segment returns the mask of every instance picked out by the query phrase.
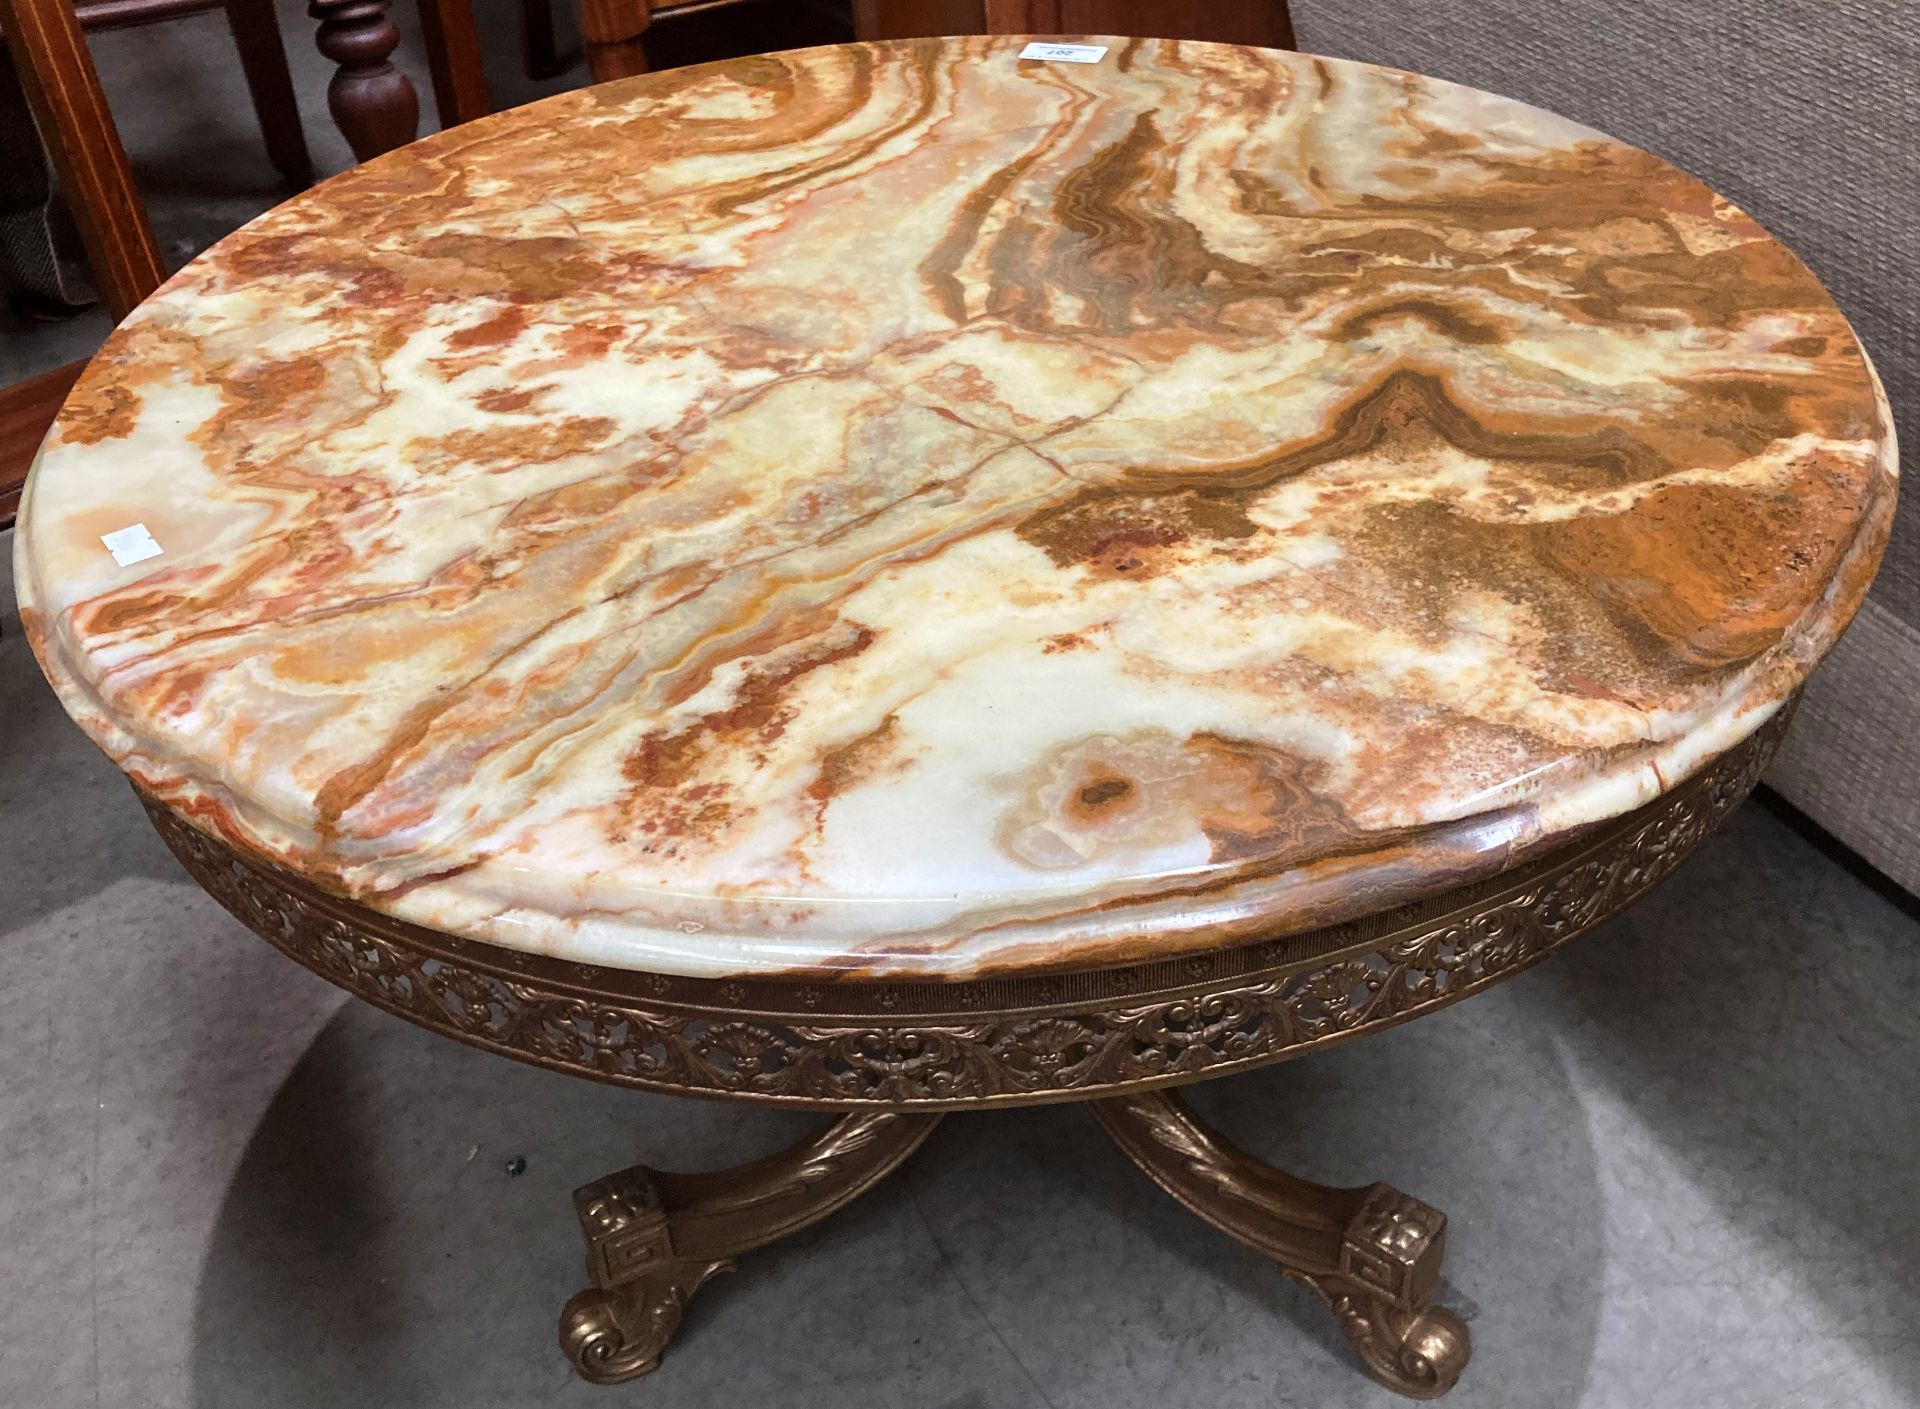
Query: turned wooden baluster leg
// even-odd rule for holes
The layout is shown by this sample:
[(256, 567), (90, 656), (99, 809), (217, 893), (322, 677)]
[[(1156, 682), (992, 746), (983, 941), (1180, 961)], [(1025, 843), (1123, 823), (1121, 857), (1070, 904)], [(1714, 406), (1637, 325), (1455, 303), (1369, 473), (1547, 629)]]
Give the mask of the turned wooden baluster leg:
[(1295, 1178), (1253, 1159), (1210, 1128), (1174, 1092), (1156, 1092), (1090, 1102), (1089, 1108), (1124, 1152), (1168, 1193), (1199, 1218), (1279, 1262), (1283, 1272), (1310, 1285), (1326, 1300), (1374, 1379), (1414, 1398), (1436, 1398), (1452, 1387), (1470, 1357), (1468, 1329), (1452, 1312), (1431, 1305), (1444, 1249), (1445, 1215), (1383, 1184), (1351, 1189), (1331, 1188)]
[(732, 1268), (737, 1257), (811, 1225), (848, 1203), (896, 1168), (918, 1147), (941, 1119), (940, 1115), (879, 1112), (846, 1115), (825, 1131), (765, 1160), (713, 1174), (667, 1173), (638, 1165), (576, 1190), (574, 1198), (587, 1248), (588, 1274), (593, 1286), (571, 1298), (560, 1317), (559, 1336), (562, 1351), (583, 1377), (597, 1383), (618, 1383), (654, 1370), (680, 1323), (685, 1305), (709, 1277)]
[(329, 110), (359, 160), (365, 161), (410, 142), (417, 136), (419, 101), (413, 83), (389, 61), (400, 35), (388, 15), (386, 0), (310, 0), (307, 13), (319, 23), (315, 42), (321, 53), (339, 66), (328, 86)]

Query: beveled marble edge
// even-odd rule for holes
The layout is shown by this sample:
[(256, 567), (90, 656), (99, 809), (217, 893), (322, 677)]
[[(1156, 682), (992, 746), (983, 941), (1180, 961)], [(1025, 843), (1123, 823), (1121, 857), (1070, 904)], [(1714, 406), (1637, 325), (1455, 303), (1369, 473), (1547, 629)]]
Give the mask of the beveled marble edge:
[(1112, 967), (1045, 970), (956, 982), (937, 978), (878, 982), (686, 977), (600, 966), (495, 946), (400, 922), (317, 887), (304, 876), (233, 852), (134, 787), (157, 832), (191, 874), (228, 910), (296, 960), (346, 987), (371, 978), (379, 996), (391, 996), (392, 964), (446, 963), (455, 982), (468, 972), (519, 985), (535, 1001), (637, 1006), (654, 1015), (803, 1024), (852, 1020), (883, 1026), (932, 1021), (1024, 1020), (1085, 1013), (1094, 1005), (1192, 1002), (1204, 993), (1293, 979), (1368, 956), (1400, 956), (1411, 944), (1441, 963), (1450, 944), (1503, 950), (1514, 942), (1514, 922), (1537, 924), (1552, 946), (1583, 932), (1661, 880), (1748, 795), (1782, 741), (1798, 696), (1754, 735), (1636, 813), (1581, 829), (1534, 862), (1412, 904), (1292, 938)]

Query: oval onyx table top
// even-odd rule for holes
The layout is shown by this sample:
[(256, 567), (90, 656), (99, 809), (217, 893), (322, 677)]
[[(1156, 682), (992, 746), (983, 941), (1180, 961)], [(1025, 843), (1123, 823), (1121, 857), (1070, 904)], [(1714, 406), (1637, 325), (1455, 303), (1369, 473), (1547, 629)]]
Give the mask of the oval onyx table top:
[[(397, 917), (500, 945), (655, 973), (954, 977), (1133, 960), (1306, 930), (1479, 878), (1650, 800), (1753, 731), (1790, 696), (1860, 604), (1892, 517), (1896, 462), (1888, 409), (1850, 327), (1808, 270), (1737, 208), (1654, 157), (1523, 104), (1403, 73), (1281, 52), (1117, 38), (1098, 64), (1021, 61), (1017, 39), (839, 46), (683, 69), (564, 95), (431, 138), (325, 183), (219, 243), (128, 319), (80, 380), (32, 474), (16, 548), (24, 620), (66, 708), (129, 775), (200, 827)], [(159, 552), (113, 554), (101, 537), (137, 524)]]

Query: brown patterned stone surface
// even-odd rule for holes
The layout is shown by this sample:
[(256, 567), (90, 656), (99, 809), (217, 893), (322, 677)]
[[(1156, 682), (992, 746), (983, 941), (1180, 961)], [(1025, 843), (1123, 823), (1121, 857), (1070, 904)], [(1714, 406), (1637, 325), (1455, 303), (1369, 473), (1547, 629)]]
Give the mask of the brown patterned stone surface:
[[(1653, 798), (1758, 728), (1795, 689), (1857, 608), (1885, 540), (1896, 484), (1891, 419), (1857, 341), (1812, 275), (1736, 208), (1657, 159), (1530, 107), (1419, 77), (1303, 55), (1117, 39), (1097, 65), (1022, 62), (1016, 40), (972, 39), (823, 49), (681, 70), (567, 95), (463, 127), (336, 178), (220, 243), (129, 319), (82, 379), (30, 481), (15, 549), (24, 620), (68, 710), (143, 787), (203, 828), (398, 917), (497, 944), (656, 973), (959, 976), (1174, 954), (1324, 925), (1475, 879)], [(138, 522), (162, 552), (122, 567), (99, 537)]]

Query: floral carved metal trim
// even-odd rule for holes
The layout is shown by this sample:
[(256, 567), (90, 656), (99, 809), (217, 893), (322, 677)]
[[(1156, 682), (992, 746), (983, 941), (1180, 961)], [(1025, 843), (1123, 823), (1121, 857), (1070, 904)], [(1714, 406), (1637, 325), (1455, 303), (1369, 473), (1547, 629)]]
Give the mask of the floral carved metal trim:
[(1007, 982), (787, 984), (679, 979), (564, 963), (459, 939), (394, 921), (217, 842), (150, 798), (142, 798), (156, 827), (185, 868), (230, 912), (293, 959), (367, 1001), (428, 1028), (522, 1060), (624, 1085), (758, 1102), (844, 1109), (869, 1105), (945, 1107), (1083, 1099), (1191, 1080), (1286, 1058), (1420, 1015), (1517, 972), (1624, 907), (1662, 879), (1750, 792), (1786, 729), (1787, 708), (1756, 733), (1664, 797), (1535, 865), (1365, 924), (1160, 963)]

